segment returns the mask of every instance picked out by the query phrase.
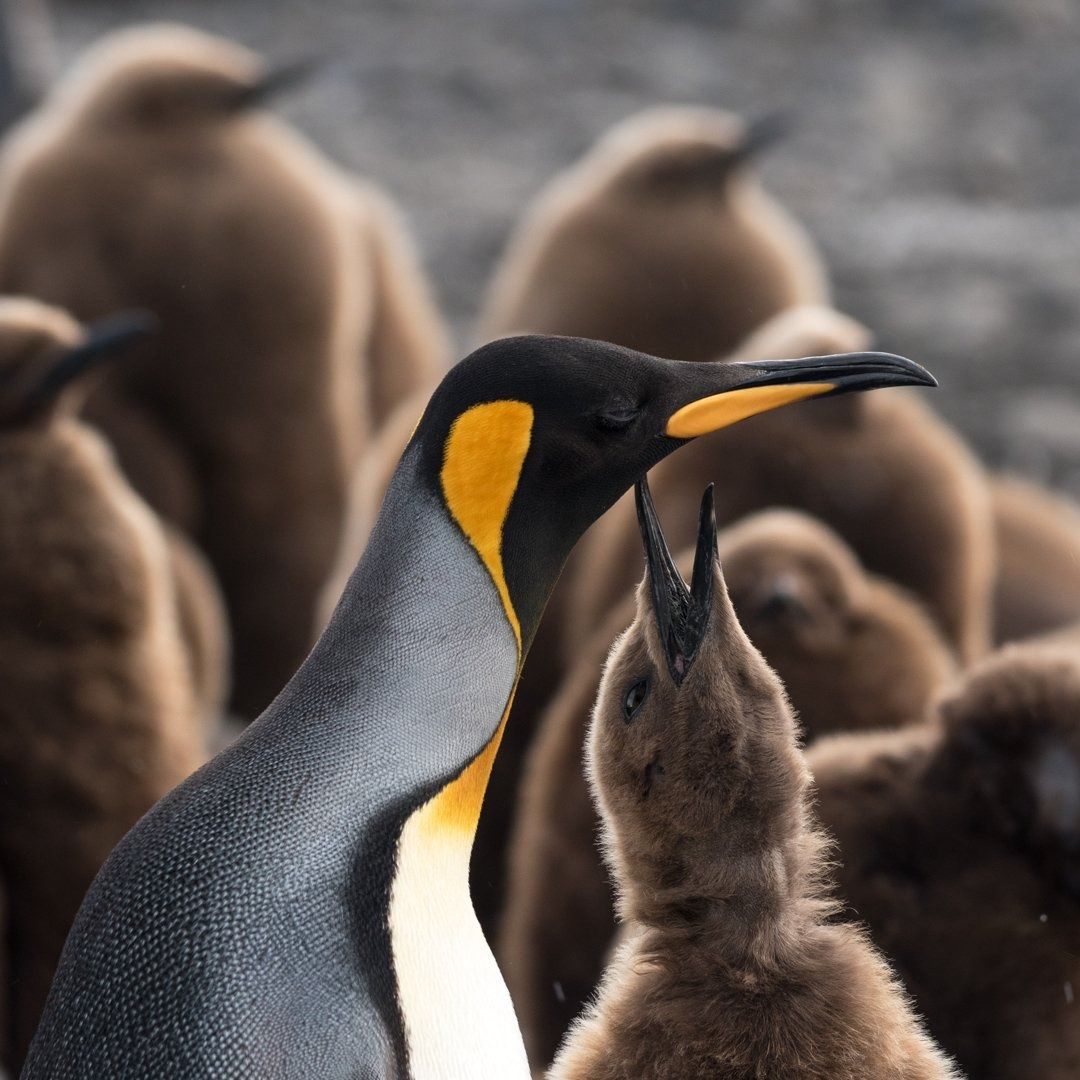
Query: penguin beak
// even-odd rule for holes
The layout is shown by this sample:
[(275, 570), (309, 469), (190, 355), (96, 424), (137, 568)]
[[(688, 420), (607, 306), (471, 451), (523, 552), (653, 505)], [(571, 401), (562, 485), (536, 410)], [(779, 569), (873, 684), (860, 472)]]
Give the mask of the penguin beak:
[(728, 158), (731, 167), (739, 167), (756, 159), (764, 152), (788, 136), (793, 126), (791, 114), (784, 111), (772, 111), (752, 120), (747, 124), (741, 141)]
[[(715, 431), (755, 415), (798, 401), (890, 386), (937, 386), (937, 381), (925, 368), (905, 358), (888, 353), (864, 352), (790, 360), (772, 360), (732, 363), (692, 364), (686, 374), (686, 381), (693, 396), (671, 414), (663, 432), (673, 438), (688, 439)], [(717, 393), (714, 387), (722, 378), (729, 388)]]
[(635, 500), (644, 549), (653, 609), (671, 677), (677, 686), (683, 682), (707, 630), (713, 606), (714, 575), (713, 568), (717, 553), (713, 485), (706, 487), (700, 510), (698, 535), (691, 584), (689, 589), (675, 565), (657, 517), (647, 480), (643, 477), (635, 485)]
[(237, 112), (260, 107), (268, 103), (272, 99), (306, 81), (320, 68), (321, 62), (313, 58), (306, 58), (275, 67), (264, 73), (254, 84), (239, 91), (232, 99), (230, 103)]
[(158, 320), (150, 312), (134, 310), (109, 316), (91, 325), (83, 342), (77, 347), (61, 356), (44, 374), (27, 398), (25, 404), (27, 411), (40, 408), (61, 393), (67, 386), (103, 361), (121, 355), (128, 346), (158, 330)]

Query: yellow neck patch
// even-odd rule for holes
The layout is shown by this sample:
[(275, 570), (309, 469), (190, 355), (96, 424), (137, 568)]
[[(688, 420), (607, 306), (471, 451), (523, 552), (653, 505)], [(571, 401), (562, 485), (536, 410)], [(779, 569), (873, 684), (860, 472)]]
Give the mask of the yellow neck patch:
[(502, 537), (504, 525), (530, 444), (533, 419), (533, 407), (518, 401), (496, 401), (475, 406), (460, 415), (454, 423), (447, 440), (440, 479), (446, 504), (452, 516), (477, 552), (496, 586), (521, 653), (521, 629), (506, 583), (502, 559)]
[[(516, 642), (519, 664), (523, 647), (520, 623), (509, 594), (502, 559), (502, 532), (532, 438), (533, 408), (520, 401), (497, 401), (474, 406), (456, 419), (447, 438), (440, 480), (446, 504), (453, 518), (476, 551), (496, 587)], [(511, 695), (492, 739), (466, 769), (419, 811), (429, 827), (475, 833), (483, 799), (511, 706)]]

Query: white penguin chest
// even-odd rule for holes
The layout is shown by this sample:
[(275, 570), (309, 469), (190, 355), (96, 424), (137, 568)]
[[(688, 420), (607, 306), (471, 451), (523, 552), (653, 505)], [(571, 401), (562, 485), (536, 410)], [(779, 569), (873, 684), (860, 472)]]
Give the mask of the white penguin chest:
[(475, 916), (467, 884), (471, 841), (469, 834), (432, 830), (422, 807), (407, 820), (399, 841), (397, 867), (391, 894), (389, 918), (393, 961), (409, 1051), (410, 1075), (414, 1080), (528, 1080), (530, 1074), (521, 1035), (508, 990)]

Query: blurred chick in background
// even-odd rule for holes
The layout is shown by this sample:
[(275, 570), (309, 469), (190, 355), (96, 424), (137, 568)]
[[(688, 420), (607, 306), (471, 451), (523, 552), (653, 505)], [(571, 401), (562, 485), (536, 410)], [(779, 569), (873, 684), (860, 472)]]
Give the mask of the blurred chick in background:
[(729, 113), (706, 108), (672, 107), (647, 111), (614, 125), (578, 163), (555, 178), (526, 212), (496, 270), (480, 320), (481, 340), (516, 332), (539, 332), (592, 337), (679, 360), (712, 360), (730, 351), (753, 329), (778, 312), (796, 304), (828, 301), (825, 270), (812, 244), (799, 225), (763, 191), (753, 171), (755, 157), (781, 130), (775, 117), (748, 125)]
[(261, 109), (271, 94), (297, 76), (297, 68), (274, 72), (240, 46), (182, 27), (156, 26), (117, 32), (90, 52), (32, 117), (13, 134), (0, 161), (0, 287), (62, 304), (84, 319), (124, 306), (146, 307), (160, 318), (161, 332), (138, 360), (105, 382), (87, 414), (116, 438), (119, 460), (137, 488), (195, 536), (218, 572), (228, 604), (234, 640), (234, 709), (250, 716), (261, 710), (293, 672), (311, 645), (315, 600), (330, 569), (342, 528), (348, 480), (371, 426), (416, 385), (431, 383), (446, 363), (446, 339), (413, 253), (387, 196), (335, 168), (301, 137)]
[[(110, 850), (143, 813), (204, 760), (207, 734), (205, 686), (195, 677), (208, 663), (203, 643), (185, 641), (183, 615), (200, 601), (183, 598), (200, 564), (190, 561), (178, 577), (175, 557), (161, 524), (125, 481), (103, 439), (73, 416), (88, 386), (84, 378), (95, 364), (146, 330), (144, 320), (111, 320), (85, 330), (64, 312), (25, 299), (0, 299), (0, 687), (0, 890), (4, 893), (7, 925), (3, 948), (7, 1013), (0, 1055), (16, 1075), (46, 997), (60, 950), (84, 893)], [(201, 581), (198, 596), (212, 594), (212, 583)]]
[(991, 488), (998, 556), (998, 574), (995, 595), (994, 632), (997, 643), (1016, 641), (1048, 632), (1080, 618), (1080, 509), (1072, 500), (1017, 477), (994, 477)]
[(929, 722), (894, 733), (838, 735), (815, 743), (807, 755), (816, 779), (821, 820), (838, 841), (837, 876), (849, 912), (868, 924), (874, 941), (894, 964), (933, 1034), (973, 1080), (1068, 1080), (1080, 1075), (1080, 1040), (1076, 996), (1080, 981), (1080, 632), (1007, 647), (976, 666), (951, 690)]

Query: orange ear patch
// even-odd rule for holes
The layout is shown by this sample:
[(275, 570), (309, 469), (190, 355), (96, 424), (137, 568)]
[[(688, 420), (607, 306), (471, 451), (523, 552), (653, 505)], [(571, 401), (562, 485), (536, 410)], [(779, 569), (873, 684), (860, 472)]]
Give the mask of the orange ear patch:
[(533, 421), (533, 407), (521, 401), (496, 401), (473, 406), (455, 420), (446, 442), (440, 479), (446, 504), (451, 514), (480, 557), (497, 589), (520, 652), (521, 646), (520, 624), (511, 600), (505, 578), (501, 551), (503, 528), (530, 444)]

